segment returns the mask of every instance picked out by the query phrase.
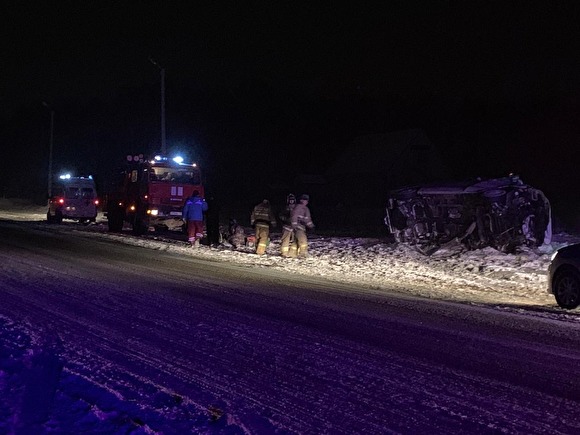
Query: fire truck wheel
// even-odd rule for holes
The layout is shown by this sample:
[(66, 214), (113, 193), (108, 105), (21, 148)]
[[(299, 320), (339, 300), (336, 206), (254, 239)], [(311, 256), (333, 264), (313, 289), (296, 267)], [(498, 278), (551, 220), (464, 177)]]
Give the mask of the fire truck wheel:
[(122, 212), (117, 211), (113, 210), (110, 210), (107, 215), (108, 224), (108, 228), (110, 232), (121, 232), (123, 227), (124, 219)]

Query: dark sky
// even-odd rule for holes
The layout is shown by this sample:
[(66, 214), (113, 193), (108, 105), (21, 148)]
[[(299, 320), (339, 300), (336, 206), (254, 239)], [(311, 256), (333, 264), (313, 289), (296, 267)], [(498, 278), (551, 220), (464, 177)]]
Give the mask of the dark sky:
[(578, 93), (577, 77), (579, 72), (578, 14), (573, 2), (504, 2), (396, 1), (337, 6), (335, 2), (286, 2), (282, 5), (265, 2), (52, 2), (3, 2), (4, 84), (9, 101), (31, 103), (40, 96), (52, 99), (115, 95), (120, 89), (152, 83), (154, 70), (146, 60), (151, 55), (166, 67), (169, 79), (179, 86), (220, 87), (236, 86), (244, 80), (263, 80), (285, 89), (296, 89), (332, 96), (357, 91), (374, 96), (434, 93), (452, 97), (494, 98), (500, 95), (513, 98)]
[[(159, 71), (147, 60), (151, 56), (166, 68), (167, 144), (191, 148), (193, 156), (204, 161), (210, 172), (232, 171), (232, 159), (249, 174), (261, 158), (270, 174), (303, 166), (307, 172), (326, 166), (358, 135), (421, 127), (463, 177), (473, 168), (493, 177), (514, 166), (537, 183), (547, 183), (551, 172), (559, 174), (562, 184), (578, 181), (573, 169), (578, 161), (580, 74), (579, 14), (575, 2), (413, 1), (354, 2), (339, 7), (339, 2), (7, 2), (0, 6), (0, 33), (3, 43), (3, 59), (0, 77), (4, 142), (15, 144), (22, 153), (35, 150), (42, 171), (48, 135), (48, 114), (40, 103), (46, 100), (55, 110), (55, 165), (73, 166), (81, 153), (87, 163), (76, 168), (89, 170), (92, 163), (105, 172), (105, 161), (145, 148), (150, 152), (159, 142)], [(567, 156), (561, 167), (559, 156)]]

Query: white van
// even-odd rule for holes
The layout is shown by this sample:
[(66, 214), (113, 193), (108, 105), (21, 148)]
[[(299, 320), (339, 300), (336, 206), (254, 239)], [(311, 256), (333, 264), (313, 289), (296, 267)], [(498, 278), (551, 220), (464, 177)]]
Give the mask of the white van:
[(59, 223), (64, 219), (76, 220), (83, 223), (95, 222), (98, 211), (99, 202), (95, 183), (92, 177), (81, 177), (61, 176), (58, 181), (53, 186), (52, 195), (49, 199), (49, 206), (47, 214), (47, 221), (50, 223)]

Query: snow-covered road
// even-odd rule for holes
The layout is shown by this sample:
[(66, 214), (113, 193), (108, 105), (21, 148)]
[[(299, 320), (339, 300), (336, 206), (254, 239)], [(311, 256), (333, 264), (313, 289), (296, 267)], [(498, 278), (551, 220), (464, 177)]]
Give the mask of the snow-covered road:
[[(0, 432), (35, 424), (39, 432), (172, 433), (196, 432), (237, 433), (475, 433), (573, 433), (580, 430), (580, 419), (575, 415), (580, 397), (580, 379), (563, 368), (575, 366), (580, 356), (580, 330), (577, 313), (560, 310), (545, 291), (545, 271), (550, 252), (523, 252), (515, 257), (488, 251), (428, 259), (409, 250), (369, 239), (315, 238), (310, 259), (288, 260), (278, 257), (275, 238), (266, 257), (228, 249), (190, 249), (180, 240), (151, 236), (139, 238), (107, 233), (103, 225), (47, 225), (35, 213), (14, 214), (0, 226), (5, 241), (0, 249), (0, 393)], [(414, 294), (440, 300), (414, 299)]]

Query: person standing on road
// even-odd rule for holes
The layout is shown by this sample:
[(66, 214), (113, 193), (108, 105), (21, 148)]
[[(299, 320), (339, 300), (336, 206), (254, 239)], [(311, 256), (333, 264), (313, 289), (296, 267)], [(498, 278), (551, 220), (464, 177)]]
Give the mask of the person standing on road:
[(279, 218), (283, 225), (283, 230), (281, 238), (281, 257), (296, 257), (297, 253), (297, 244), (291, 222), (291, 215), (293, 210), (296, 206), (296, 198), (294, 194), (289, 194), (286, 199), (286, 206), (280, 214)]
[(208, 210), (208, 205), (200, 196), (199, 191), (195, 190), (190, 198), (189, 197), (185, 204), (182, 213), (182, 217), (187, 226), (188, 240), (192, 247), (199, 247), (201, 238), (203, 237), (203, 213)]
[(306, 228), (313, 229), (314, 225), (312, 221), (310, 211), (308, 207), (309, 199), (309, 195), (303, 193), (299, 200), (299, 204), (292, 210), (291, 219), (291, 225), (294, 231), (298, 246), (298, 257), (303, 258), (308, 257), (308, 242), (306, 232)]
[(206, 213), (206, 223), (207, 235), (208, 243), (210, 247), (217, 247), (221, 243), (220, 228), (220, 208), (218, 203), (213, 195), (210, 195), (207, 200), (208, 209)]
[(265, 253), (269, 237), (270, 227), (275, 227), (277, 223), (268, 200), (264, 199), (261, 203), (256, 205), (251, 214), (250, 222), (253, 227), (255, 227), (256, 237), (256, 254), (261, 255)]

